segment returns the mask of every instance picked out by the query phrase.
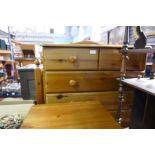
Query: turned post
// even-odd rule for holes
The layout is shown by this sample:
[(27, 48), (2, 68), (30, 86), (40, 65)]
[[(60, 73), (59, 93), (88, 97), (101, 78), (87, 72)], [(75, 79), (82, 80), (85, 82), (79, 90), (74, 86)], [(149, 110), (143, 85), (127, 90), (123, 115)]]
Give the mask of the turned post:
[(120, 72), (119, 84), (118, 93), (118, 107), (116, 115), (116, 118), (117, 122), (121, 124), (122, 120), (121, 114), (122, 106), (122, 105), (124, 101), (124, 90), (123, 86), (122, 81), (125, 77), (126, 75), (126, 63), (129, 58), (128, 57), (128, 45), (129, 37), (128, 39), (129, 35), (129, 28), (127, 25), (125, 28), (125, 32), (123, 46), (120, 52), (122, 56), (122, 60)]

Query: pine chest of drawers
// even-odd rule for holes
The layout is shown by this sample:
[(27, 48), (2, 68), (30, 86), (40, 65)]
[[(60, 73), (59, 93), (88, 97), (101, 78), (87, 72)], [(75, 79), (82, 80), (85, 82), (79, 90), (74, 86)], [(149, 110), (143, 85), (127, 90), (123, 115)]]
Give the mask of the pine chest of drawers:
[[(44, 65), (43, 74), (43, 83), (44, 89), (43, 91), (45, 103), (49, 103), (51, 104), (56, 102), (59, 103), (77, 101), (81, 101), (96, 100), (101, 101), (110, 112), (115, 115), (117, 109), (118, 99), (118, 81), (116, 80), (120, 75), (121, 60), (121, 56), (120, 52), (121, 46), (109, 46), (82, 44), (47, 44), (43, 46), (43, 67)], [(130, 59), (127, 65), (127, 77), (136, 77), (140, 72), (145, 70), (146, 54), (134, 55), (136, 54), (129, 54)], [(131, 106), (132, 92), (129, 91), (126, 95), (126, 101), (123, 106), (123, 110), (125, 118), (127, 116)]]

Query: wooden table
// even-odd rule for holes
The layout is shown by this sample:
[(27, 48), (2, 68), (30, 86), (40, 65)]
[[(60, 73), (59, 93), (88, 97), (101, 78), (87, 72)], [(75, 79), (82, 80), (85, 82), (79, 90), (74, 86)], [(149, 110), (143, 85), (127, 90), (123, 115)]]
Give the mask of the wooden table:
[(74, 102), (70, 103), (64, 103), (58, 104), (60, 103), (50, 104), (34, 105), (31, 109), (28, 115), (21, 126), (21, 128), (30, 128), (39, 129), (37, 128), (46, 129), (61, 129), (79, 129), (102, 129), (107, 128), (105, 129), (118, 128), (116, 129), (121, 128), (120, 126), (114, 119), (110, 114), (109, 112), (105, 110), (103, 105), (101, 103), (97, 102)]

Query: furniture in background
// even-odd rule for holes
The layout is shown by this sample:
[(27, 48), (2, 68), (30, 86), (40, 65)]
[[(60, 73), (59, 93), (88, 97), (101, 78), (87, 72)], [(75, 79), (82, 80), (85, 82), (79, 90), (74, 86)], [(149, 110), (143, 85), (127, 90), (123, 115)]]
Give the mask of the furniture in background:
[(35, 62), (37, 58), (40, 58), (40, 50), (38, 49), (39, 45), (33, 44), (25, 44), (21, 43), (20, 45), (22, 56), (16, 57), (15, 56), (15, 60), (18, 65), (19, 80), (21, 84), (21, 94), (23, 99), (26, 100), (35, 100), (36, 97), (35, 92), (36, 91), (35, 84), (35, 75), (34, 71), (36, 67)]
[(10, 61), (11, 53), (11, 51), (7, 50), (0, 50), (0, 61)]
[(86, 101), (88, 102), (76, 102), (60, 104), (57, 103), (47, 104), (34, 105), (31, 109), (26, 118), (21, 126), (22, 129), (30, 128), (37, 129), (66, 129), (114, 129), (118, 129), (122, 128), (120, 126), (104, 107), (101, 103), (97, 102), (90, 102)]
[(130, 79), (125, 79), (122, 81), (124, 85), (128, 85), (132, 87), (134, 90), (134, 95), (132, 113), (130, 118), (130, 122), (129, 127), (132, 129), (155, 129), (155, 103), (155, 79), (150, 80), (149, 78), (134, 78)]
[[(97, 100), (101, 102), (108, 111), (115, 117), (117, 111), (118, 89), (118, 81), (116, 78), (120, 77), (121, 57), (120, 51), (122, 46), (118, 46), (108, 45), (108, 46), (92, 44), (44, 44), (43, 47), (43, 68), (42, 72), (38, 67), (35, 71), (36, 93), (36, 101), (39, 105), (39, 103), (46, 103), (46, 104), (70, 102), (81, 101), (92, 101)], [(136, 77), (145, 71), (146, 55), (145, 53), (134, 55), (136, 54), (129, 54), (130, 58), (127, 65), (127, 77)], [(128, 121), (131, 109), (132, 100), (132, 96), (133, 92), (128, 89), (125, 97), (126, 101), (121, 111), (123, 119)]]
[[(34, 63), (36, 64), (32, 64), (26, 65), (18, 69), (19, 74), (20, 78), (21, 88), (21, 95), (24, 100), (35, 100), (38, 95), (36, 97), (36, 91), (38, 91), (35, 86), (35, 79), (37, 79), (37, 82), (40, 77), (41, 79), (41, 75), (38, 74), (40, 73), (36, 71), (38, 70), (39, 72), (42, 68), (42, 64), (40, 62), (39, 65), (40, 65), (39, 68), (36, 68), (37, 63), (38, 59), (36, 59)], [(37, 76), (35, 78), (35, 73), (37, 72)]]
[(21, 88), (21, 95), (24, 100), (35, 100), (35, 81), (34, 76), (35, 78), (34, 74), (35, 66), (33, 65), (32, 64), (29, 68), (27, 65), (24, 67), (22, 67), (19, 69), (18, 70), (20, 78)]
[(20, 45), (22, 56), (20, 57), (15, 58), (15, 61), (19, 63), (19, 66), (24, 66), (30, 64), (34, 64), (34, 62), (36, 58), (40, 58), (40, 51), (38, 51), (38, 46), (40, 45), (32, 44), (20, 44)]
[[(11, 59), (12, 52), (8, 50), (0, 50), (0, 62), (4, 63), (4, 69), (6, 70), (6, 74), (8, 75), (6, 75), (8, 79), (13, 78), (18, 79), (18, 74), (16, 68), (16, 62), (15, 61)], [(14, 71), (14, 72), (11, 71), (15, 70)]]
[[(122, 45), (124, 40), (124, 38), (125, 26), (116, 26), (112, 28), (108, 31), (106, 31), (102, 33), (102, 37), (101, 39), (105, 44)], [(155, 26), (141, 26), (143, 31), (145, 34), (147, 38), (147, 45), (154, 45), (155, 39)], [(133, 45), (138, 36), (137, 35), (136, 30), (136, 26), (129, 26), (129, 42), (127, 42), (131, 45)]]

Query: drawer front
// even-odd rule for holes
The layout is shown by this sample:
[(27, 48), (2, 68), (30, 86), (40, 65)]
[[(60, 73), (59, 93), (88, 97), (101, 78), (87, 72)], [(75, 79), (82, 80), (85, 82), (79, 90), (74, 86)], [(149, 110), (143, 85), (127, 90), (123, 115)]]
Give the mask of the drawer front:
[(98, 48), (62, 48), (58, 47), (60, 48), (44, 48), (43, 53), (44, 62), (44, 66), (45, 70), (97, 70), (98, 68)]
[[(73, 93), (68, 93), (50, 94), (46, 94), (46, 103), (49, 104), (56, 103), (61, 104), (65, 102), (85, 101), (100, 101), (104, 106), (111, 114), (115, 119), (116, 117), (116, 116), (118, 105), (118, 93), (117, 91), (113, 91), (111, 92), (97, 92)], [(129, 122), (131, 114), (132, 104), (133, 96), (133, 92), (129, 91), (125, 93), (125, 101), (122, 106), (122, 111), (121, 115), (123, 119), (122, 126), (125, 127), (129, 126)]]
[[(68, 93), (46, 94), (46, 103), (50, 104), (55, 103), (75, 102), (76, 101), (100, 101), (104, 106), (107, 110), (113, 111), (113, 110), (117, 111), (118, 103), (118, 91), (108, 91), (106, 92), (92, 92), (74, 93)], [(125, 103), (124, 101), (122, 109), (126, 110), (130, 108), (131, 108), (133, 93), (131, 91), (127, 91), (125, 95)]]
[(112, 105), (110, 104), (116, 104), (117, 100), (118, 93), (116, 92), (118, 91), (113, 91), (111, 92), (91, 92), (75, 93), (68, 93), (46, 94), (46, 103), (51, 103), (49, 104), (56, 103), (63, 103), (67, 102), (84, 101), (93, 101), (97, 100), (102, 102), (103, 103)]
[(55, 92), (74, 92), (93, 91), (108, 91), (117, 90), (118, 88), (118, 82), (116, 79), (116, 77), (118, 77), (120, 73), (116, 71), (117, 72), (111, 71), (100, 72), (94, 71), (75, 71), (57, 72), (50, 72), (46, 71), (45, 73), (44, 71), (44, 88), (46, 93)]
[(120, 49), (112, 49), (114, 48), (110, 49), (105, 49), (107, 48), (103, 49), (101, 47), (100, 51), (99, 60), (99, 69), (104, 70), (120, 70), (121, 64), (121, 56), (119, 52)]
[[(100, 51), (99, 60), (99, 69), (102, 70), (120, 70), (121, 66), (122, 58), (120, 52), (119, 54), (120, 49), (105, 49), (107, 48), (103, 49), (101, 47)], [(127, 62), (127, 70), (135, 71), (138, 70), (140, 71), (145, 70), (146, 59), (146, 55), (145, 53), (133, 54), (135, 53), (130, 53), (129, 55), (128, 53), (129, 59)]]

